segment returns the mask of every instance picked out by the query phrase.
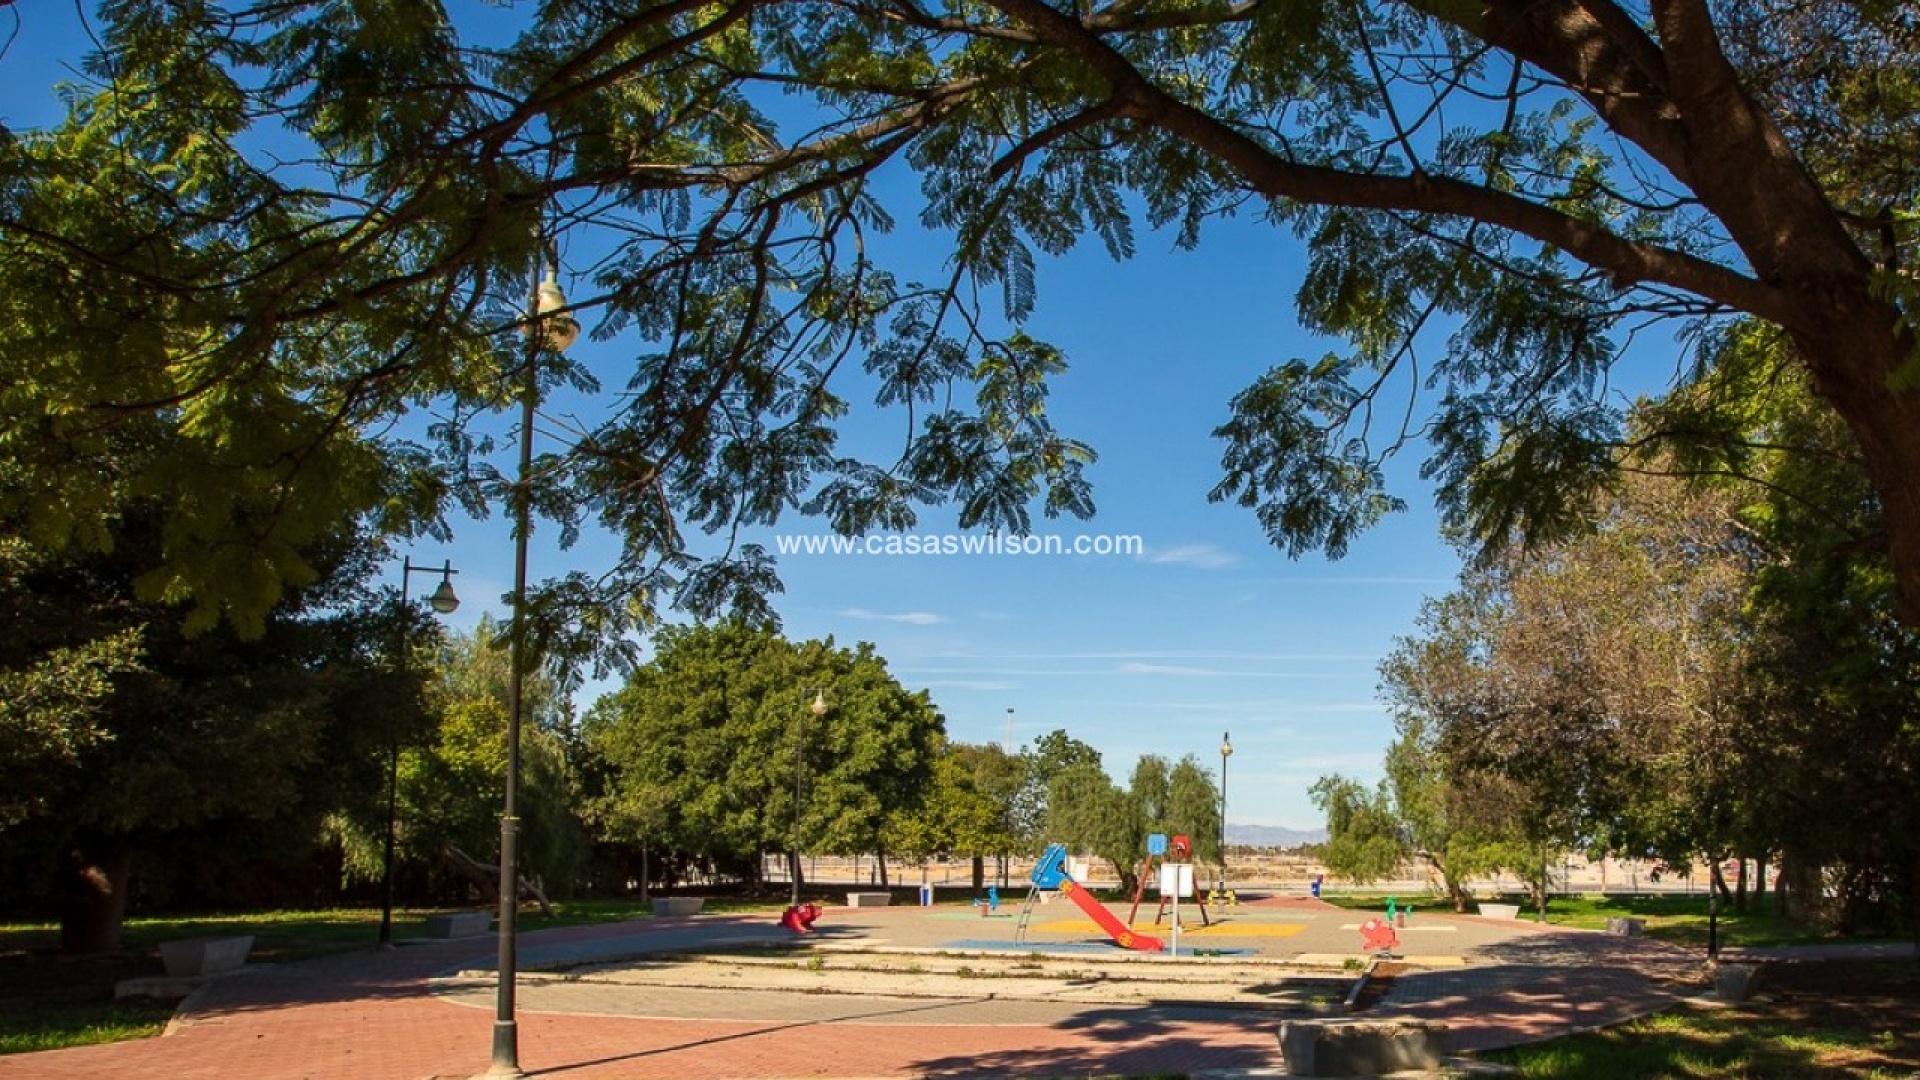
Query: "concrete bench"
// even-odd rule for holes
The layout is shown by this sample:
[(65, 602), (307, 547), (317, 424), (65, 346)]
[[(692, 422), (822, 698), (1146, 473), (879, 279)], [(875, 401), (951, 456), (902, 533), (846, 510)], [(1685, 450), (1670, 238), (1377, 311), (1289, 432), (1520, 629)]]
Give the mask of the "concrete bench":
[(848, 892), (847, 897), (847, 906), (854, 908), (871, 907), (884, 907), (890, 905), (890, 894), (886, 892)]
[(1279, 1027), (1278, 1039), (1286, 1075), (1322, 1077), (1370, 1076), (1407, 1070), (1435, 1070), (1442, 1064), (1447, 1028), (1441, 1023), (1416, 1020), (1305, 1020), (1282, 1022)]
[(159, 947), (164, 970), (170, 978), (211, 975), (239, 970), (243, 967), (253, 945), (254, 937), (250, 935), (202, 938), (160, 943)]
[(1715, 996), (1723, 1002), (1745, 1002), (1753, 996), (1761, 975), (1761, 965), (1744, 963), (1721, 963), (1714, 968)]
[(1637, 937), (1644, 936), (1645, 930), (1645, 920), (1638, 918), (1616, 917), (1608, 917), (1606, 927), (1607, 933), (1618, 936)]
[(428, 937), (439, 939), (454, 939), (481, 935), (488, 932), (492, 923), (492, 913), (488, 911), (462, 911), (429, 915), (426, 920), (425, 930)]
[(1479, 903), (1478, 912), (1482, 917), (1496, 919), (1518, 919), (1520, 909), (1519, 905), (1484, 903)]
[(704, 904), (704, 897), (658, 897), (651, 900), (651, 910), (654, 915), (663, 917), (688, 916), (700, 913)]

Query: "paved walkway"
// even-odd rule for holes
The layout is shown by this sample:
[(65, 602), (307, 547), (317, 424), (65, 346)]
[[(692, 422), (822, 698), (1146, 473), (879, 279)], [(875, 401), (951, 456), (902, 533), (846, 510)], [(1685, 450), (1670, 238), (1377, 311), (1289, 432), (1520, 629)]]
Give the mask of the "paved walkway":
[[(1009, 998), (988, 978), (970, 996), (905, 996), (882, 978), (841, 986), (855, 994), (671, 987), (612, 978), (540, 976), (538, 970), (610, 962), (645, 967), (650, 953), (789, 940), (767, 917), (697, 916), (530, 933), (522, 942), (518, 1025), (522, 1067), (531, 1075), (562, 1078), (1047, 1077), (1173, 1073), (1197, 1077), (1274, 1075), (1278, 1070), (1275, 1011), (1160, 1002)], [(187, 1001), (165, 1038), (0, 1058), (0, 1080), (160, 1077), (179, 1080), (446, 1080), (486, 1071), (494, 1013), (491, 938), (413, 945), (292, 965), (266, 965), (212, 984)], [(1530, 924), (1419, 914), (1402, 934), (1402, 952), (1441, 966), (1399, 975), (1384, 1012), (1445, 1020), (1455, 1049), (1484, 1048), (1614, 1022), (1664, 1006), (1697, 988), (1700, 958), (1646, 940), (1541, 930)], [(1200, 949), (1224, 965), (1274, 964), (1302, 958), (1333, 965), (1357, 947), (1359, 913), (1297, 900), (1244, 905), (1214, 926), (1182, 934), (1182, 953)], [(980, 919), (967, 909), (830, 909), (809, 948), (943, 952), (1014, 945), (1013, 918)], [(1027, 937), (1031, 946), (1100, 965), (1159, 963), (1153, 958), (1097, 947), (1065, 907), (1037, 908)]]

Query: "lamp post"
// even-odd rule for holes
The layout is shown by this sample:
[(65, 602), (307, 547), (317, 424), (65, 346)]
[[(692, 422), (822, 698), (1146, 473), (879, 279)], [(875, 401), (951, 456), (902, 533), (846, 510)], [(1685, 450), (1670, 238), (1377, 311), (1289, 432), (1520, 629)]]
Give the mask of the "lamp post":
[[(791, 886), (791, 907), (798, 909), (800, 902), (800, 835), (803, 771), (804, 723), (796, 725), (794, 788), (794, 803), (792, 833), (791, 860), (789, 871)], [(829, 708), (823, 690), (816, 689), (816, 694), (808, 709), (816, 723), (823, 718)]]
[(1230, 732), (1223, 732), (1223, 740), (1220, 748), (1221, 762), (1220, 817), (1220, 866), (1216, 892), (1224, 897), (1225, 891), (1225, 878), (1227, 855), (1226, 823), (1227, 805), (1227, 765), (1233, 749), (1230, 739)]
[(550, 264), (536, 268), (527, 321), (524, 381), (521, 392), (518, 475), (513, 494), (515, 549), (508, 697), (507, 766), (500, 834), (497, 988), (491, 1062), (487, 1077), (519, 1077), (516, 1009), (518, 874), (517, 831), (517, 795), (520, 767), (520, 737), (524, 711), (524, 677), (526, 666), (526, 607), (528, 546), (531, 529), (531, 473), (535, 414), (538, 395), (537, 366), (541, 351), (562, 352), (578, 339), (581, 326), (565, 309), (567, 304)]
[[(392, 949), (392, 918), (395, 889), (394, 870), (397, 822), (397, 775), (400, 752), (399, 738), (395, 733), (390, 745), (382, 885), (382, 911), (377, 944), (383, 949)], [(441, 582), (428, 599), (429, 606), (438, 614), (447, 615), (457, 610), (460, 601), (449, 580), (455, 572), (448, 561), (437, 571), (430, 567), (413, 567), (409, 558), (403, 558), (403, 578), (397, 601), (396, 625), (398, 637), (395, 661), (397, 668), (403, 670), (406, 666), (404, 614), (408, 605), (408, 584), (412, 573), (440, 573)]]

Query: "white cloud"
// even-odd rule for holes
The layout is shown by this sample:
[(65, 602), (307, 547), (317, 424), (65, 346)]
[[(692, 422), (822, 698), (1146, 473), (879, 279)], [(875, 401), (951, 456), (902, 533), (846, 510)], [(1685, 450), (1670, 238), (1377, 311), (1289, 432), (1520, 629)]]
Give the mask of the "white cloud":
[(1195, 566), (1204, 569), (1219, 569), (1235, 565), (1240, 561), (1237, 556), (1214, 545), (1205, 543), (1183, 545), (1149, 552), (1142, 557), (1149, 563)]
[(1022, 689), (1023, 683), (1012, 681), (996, 680), (937, 679), (921, 681), (919, 685), (929, 689), (944, 689), (988, 692), (1011, 691)]
[(1222, 673), (1202, 668), (1183, 666), (1129, 662), (1118, 665), (1116, 669), (1121, 674), (1140, 674), (1186, 676), (1208, 676)]
[(937, 625), (948, 621), (945, 617), (934, 613), (918, 611), (893, 613), (879, 612), (858, 608), (842, 609), (838, 614), (847, 618), (892, 622), (923, 626)]
[(1275, 652), (1215, 650), (1149, 649), (1117, 649), (1111, 650), (1067, 651), (1022, 650), (1017, 652), (1001, 650), (932, 650), (921, 655), (928, 660), (968, 660), (977, 661), (994, 659), (1103, 660), (1143, 661), (1162, 660), (1229, 662), (1311, 663), (1315, 664), (1362, 663), (1370, 667), (1378, 661), (1378, 655), (1370, 653), (1294, 652)]
[(1350, 586), (1391, 586), (1450, 587), (1457, 583), (1454, 579), (1430, 577), (1369, 576), (1302, 575), (1290, 577), (1259, 578), (1247, 580), (1246, 584), (1283, 585)]

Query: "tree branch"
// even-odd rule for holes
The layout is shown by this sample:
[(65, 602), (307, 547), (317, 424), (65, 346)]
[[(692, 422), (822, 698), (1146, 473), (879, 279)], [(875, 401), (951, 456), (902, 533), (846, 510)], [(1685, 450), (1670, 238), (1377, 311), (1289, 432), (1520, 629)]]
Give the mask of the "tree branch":
[(1288, 161), (1221, 119), (1176, 99), (1149, 81), (1132, 63), (1072, 18), (1037, 0), (988, 0), (995, 7), (1031, 27), (1045, 42), (1074, 56), (1107, 81), (1123, 116), (1161, 128), (1229, 164), (1253, 188), (1265, 196), (1333, 206), (1446, 214), (1484, 221), (1557, 248), (1610, 275), (1623, 286), (1648, 281), (1672, 284), (1732, 308), (1790, 327), (1803, 323), (1803, 313), (1783, 291), (1724, 266), (1668, 248), (1630, 241), (1604, 228), (1501, 191), (1445, 177), (1374, 175)]

